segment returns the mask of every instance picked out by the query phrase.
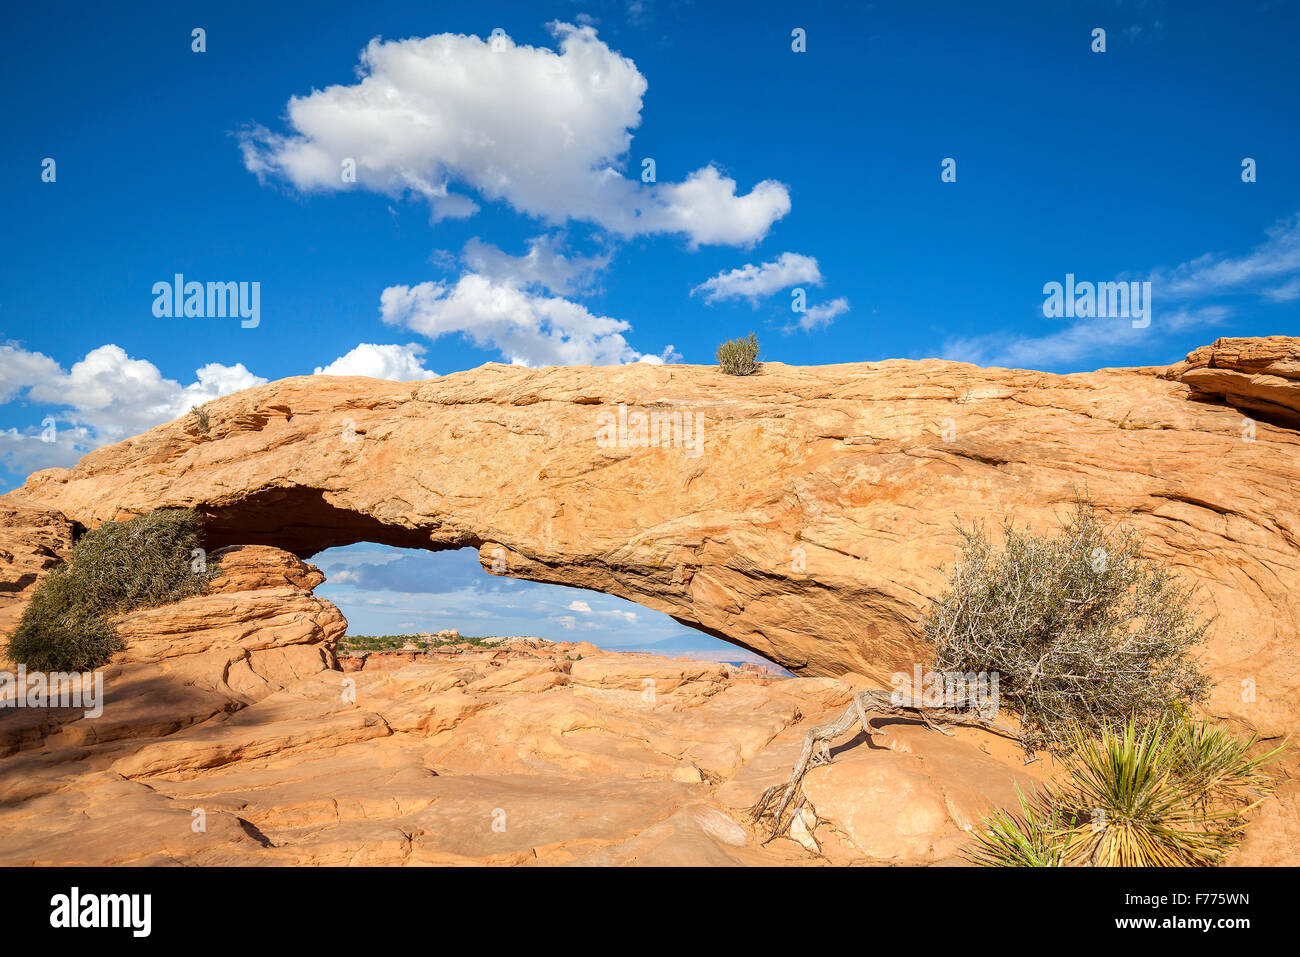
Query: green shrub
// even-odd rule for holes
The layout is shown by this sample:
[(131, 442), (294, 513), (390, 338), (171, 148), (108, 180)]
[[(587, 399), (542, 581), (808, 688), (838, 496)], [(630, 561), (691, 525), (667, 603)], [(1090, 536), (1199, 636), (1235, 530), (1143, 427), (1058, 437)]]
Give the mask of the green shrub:
[(123, 646), (108, 620), (77, 599), (77, 578), (66, 564), (53, 569), (40, 584), (25, 611), (7, 649), (8, 657), (36, 671), (75, 672), (91, 670), (101, 664)]
[(339, 652), (376, 651), (390, 651), (399, 650), (409, 643), (413, 643), (422, 651), (463, 644), (467, 644), (477, 647), (490, 647), (493, 643), (488, 640), (489, 636), (461, 636), (453, 638), (438, 638), (434, 636), (416, 635), (396, 635), (374, 636), (348, 635), (339, 640), (337, 647)]
[(1061, 866), (1064, 849), (1058, 835), (1062, 832), (1065, 822), (1063, 810), (1041, 796), (1026, 798), (1017, 786), (1020, 813), (999, 809), (984, 819), (985, 830), (977, 832), (975, 845), (966, 854), (973, 863), (986, 866), (1044, 867)]
[(1202, 793), (1194, 781), (1176, 772), (1177, 732), (1169, 721), (1140, 728), (1135, 720), (1118, 729), (1104, 726), (1096, 737), (1080, 732), (1073, 743), (1068, 764), (1070, 784), (1058, 800), (1072, 812), (1078, 824), (1063, 836), (1066, 862), (1096, 866), (1192, 866), (1214, 864), (1231, 844), (1232, 831), (1211, 826), (1219, 822), (1197, 808)]
[(205, 591), (217, 568), (212, 561), (195, 571), (193, 550), (199, 546), (197, 516), (190, 510), (161, 510), (124, 522), (109, 522), (79, 538), (69, 562), (52, 570), (38, 587), (7, 647), (9, 657), (37, 671), (85, 671), (101, 666), (122, 645), (109, 619), (133, 610), (167, 604)]
[(758, 367), (756, 360), (759, 353), (759, 345), (752, 331), (746, 339), (736, 339), (725, 342), (718, 347), (716, 355), (720, 370), (726, 374), (742, 376), (754, 373)]
[(945, 672), (998, 674), (1000, 703), (1020, 715), (1025, 746), (1059, 746), (1076, 726), (1093, 730), (1134, 717), (1155, 721), (1205, 699), (1209, 683), (1197, 668), (1191, 652), (1205, 637), (1207, 625), (1197, 621), (1190, 590), (1179, 585), (1170, 571), (1143, 557), (1141, 539), (1131, 527), (1107, 528), (1089, 503), (1081, 499), (1056, 536), (1037, 536), (1004, 524), (1004, 545), (996, 549), (980, 528), (962, 529), (964, 551), (949, 579), (949, 587), (922, 621), (926, 637), (935, 646), (937, 667)]
[(1201, 866), (1217, 864), (1238, 841), (1244, 828), (1242, 813), (1272, 790), (1273, 782), (1262, 767), (1280, 754), (1284, 746), (1252, 756), (1259, 743), (1256, 737), (1238, 738), (1219, 728), (1181, 716), (1146, 724), (1132, 718), (1119, 727), (1104, 727), (1096, 734), (1079, 728), (1072, 732), (1064, 761), (1066, 773), (1064, 783), (1043, 789), (1031, 799), (1020, 798), (1020, 814), (1001, 810), (989, 816), (967, 856), (974, 862), (988, 866)]

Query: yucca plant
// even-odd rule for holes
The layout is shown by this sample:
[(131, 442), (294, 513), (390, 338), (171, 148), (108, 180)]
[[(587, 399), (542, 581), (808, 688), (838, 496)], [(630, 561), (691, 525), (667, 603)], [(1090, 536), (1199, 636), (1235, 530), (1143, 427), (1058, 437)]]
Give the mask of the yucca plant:
[(1286, 741), (1272, 749), (1252, 755), (1258, 748), (1261, 739), (1253, 734), (1247, 738), (1235, 736), (1222, 727), (1214, 727), (1205, 722), (1179, 720), (1174, 727), (1172, 737), (1174, 771), (1192, 793), (1198, 807), (1205, 811), (1216, 804), (1233, 808), (1238, 816), (1257, 804), (1273, 790), (1275, 782), (1263, 767), (1278, 757), (1287, 747)]
[(1066, 777), (1063, 783), (1042, 790), (1029, 800), (1020, 795), (1020, 814), (1003, 810), (990, 814), (967, 857), (976, 864), (992, 866), (1201, 866), (1216, 864), (1238, 840), (1245, 825), (1241, 815), (1271, 791), (1274, 783), (1263, 767), (1284, 751), (1285, 745), (1251, 756), (1259, 743), (1257, 737), (1239, 738), (1222, 728), (1179, 714), (1151, 722), (1136, 718), (1095, 731), (1077, 724), (1069, 735), (1064, 758)]
[(1060, 836), (1068, 829), (1065, 811), (1056, 804), (1049, 793), (1040, 793), (1033, 798), (1026, 798), (1017, 785), (1017, 794), (1020, 810), (1019, 814), (1000, 808), (984, 820), (988, 830), (977, 834), (975, 847), (967, 854), (971, 861), (981, 866), (1040, 867), (1061, 866), (1064, 847)]
[(1209, 812), (1196, 808), (1196, 793), (1177, 772), (1179, 748), (1169, 722), (1157, 722), (1143, 726), (1131, 719), (1121, 727), (1104, 727), (1093, 736), (1077, 730), (1071, 738), (1068, 762), (1071, 782), (1062, 795), (1062, 803), (1084, 822), (1065, 835), (1063, 856), (1066, 863), (1096, 866), (1203, 866), (1216, 863), (1231, 842), (1223, 830), (1207, 827)]

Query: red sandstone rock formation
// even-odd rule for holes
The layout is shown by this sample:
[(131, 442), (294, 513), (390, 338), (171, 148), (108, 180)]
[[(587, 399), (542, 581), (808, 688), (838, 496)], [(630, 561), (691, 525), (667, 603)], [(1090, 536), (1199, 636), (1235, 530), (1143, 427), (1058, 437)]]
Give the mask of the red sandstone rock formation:
[[(1217, 619), (1205, 662), (1219, 683), (1211, 709), (1273, 734), (1295, 728), (1300, 693), (1295, 595), (1300, 592), (1300, 439), (1294, 421), (1300, 341), (1224, 340), (1167, 370), (1113, 370), (1063, 377), (926, 360), (797, 369), (769, 363), (758, 376), (731, 380), (699, 367), (525, 370), (494, 365), (427, 383), (290, 379), (209, 403), (210, 434), (173, 423), (87, 456), (75, 469), (40, 472), (0, 502), (0, 633), (11, 629), (41, 575), (69, 551), (75, 529), (163, 506), (198, 507), (212, 545), (231, 545), (211, 593), (120, 619), (127, 648), (105, 669), (110, 699), (102, 716), (0, 711), (0, 863), (926, 863), (953, 860), (978, 817), (1051, 768), (1022, 766), (1012, 743), (966, 728), (951, 740), (905, 723), (891, 727), (888, 751), (853, 747), (805, 778), (810, 803), (791, 836), (760, 847), (742, 812), (767, 786), (785, 780), (807, 727), (842, 709), (854, 687), (926, 658), (917, 620), (955, 554), (954, 521), (1003, 516), (1044, 528), (1085, 488), (1099, 508), (1137, 523), (1155, 556), (1200, 585)], [(621, 594), (757, 651), (803, 675), (839, 675), (763, 681), (726, 666), (524, 642), (423, 657), (344, 675), (332, 647), (347, 626), (336, 608), (310, 594), (322, 577), (294, 556), (361, 539), (419, 548), (477, 546), (488, 570)], [(703, 414), (705, 451), (597, 444), (597, 413), (622, 406)], [(1280, 863), (1294, 859), (1295, 781), (1264, 807), (1234, 863)], [(195, 808), (207, 814), (206, 831), (191, 829)]]
[[(0, 506), (27, 509), (25, 521), (87, 525), (168, 505), (196, 507), (205, 515), (212, 544), (266, 544), (307, 556), (322, 548), (362, 540), (429, 549), (475, 546), (489, 571), (619, 594), (754, 650), (800, 675), (863, 673), (882, 679), (928, 657), (917, 622), (957, 553), (956, 521), (1015, 519), (1049, 528), (1082, 490), (1106, 513), (1131, 520), (1148, 538), (1151, 554), (1202, 587), (1207, 612), (1217, 616), (1206, 659), (1218, 682), (1212, 709), (1274, 735), (1300, 724), (1300, 603), (1300, 435), (1284, 416), (1299, 393), (1300, 339), (1222, 340), (1169, 370), (1113, 370), (1065, 376), (925, 360), (798, 368), (769, 362), (755, 377), (727, 377), (708, 367), (524, 368), (493, 365), (420, 383), (313, 377), (282, 380), (207, 404), (211, 432), (199, 435), (178, 421), (90, 454), (75, 468), (39, 472)], [(618, 446), (600, 442), (602, 414), (619, 410), (702, 415), (704, 449)], [(12, 607), (22, 593), (0, 591), (0, 620), (13, 619)], [(1235, 403), (1267, 411), (1247, 424)]]

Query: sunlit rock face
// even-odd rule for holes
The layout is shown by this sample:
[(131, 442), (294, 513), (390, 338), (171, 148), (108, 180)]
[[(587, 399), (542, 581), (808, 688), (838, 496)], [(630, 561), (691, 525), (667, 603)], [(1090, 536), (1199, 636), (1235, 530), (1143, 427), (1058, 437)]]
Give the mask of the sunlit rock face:
[(618, 594), (755, 651), (805, 677), (859, 672), (880, 681), (927, 658), (918, 622), (957, 554), (956, 524), (1004, 518), (1047, 531), (1083, 492), (1105, 513), (1130, 520), (1147, 538), (1149, 553), (1200, 587), (1206, 613), (1215, 615), (1206, 668), (1218, 681), (1210, 707), (1271, 734), (1295, 727), (1300, 695), (1300, 495), (1300, 438), (1292, 418), (1300, 391), (1300, 339), (1222, 340), (1173, 367), (1058, 375), (927, 360), (798, 367), (766, 362), (756, 376), (728, 377), (709, 367), (673, 365), (528, 369), (495, 364), (421, 383), (316, 376), (286, 379), (210, 402), (206, 432), (189, 416), (86, 456), (74, 469), (39, 472), (0, 504), (21, 517), (0, 525), (0, 548), (26, 567), (0, 595), (0, 624), (11, 622), (47, 563), (31, 544), (40, 535), (52, 555), (67, 547), (62, 531), (170, 506), (194, 507), (203, 514), (207, 547), (262, 544), (305, 558), (327, 547), (362, 541), (431, 549), (476, 546), (488, 572)]

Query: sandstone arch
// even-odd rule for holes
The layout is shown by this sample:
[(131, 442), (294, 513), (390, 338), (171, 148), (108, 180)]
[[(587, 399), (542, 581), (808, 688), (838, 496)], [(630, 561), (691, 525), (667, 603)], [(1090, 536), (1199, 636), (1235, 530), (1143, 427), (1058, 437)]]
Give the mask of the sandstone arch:
[[(286, 379), (208, 403), (208, 432), (190, 416), (86, 456), (75, 469), (40, 472), (0, 502), (89, 525), (167, 505), (200, 510), (213, 544), (270, 544), (306, 557), (324, 548), (363, 540), (432, 550), (476, 546), (485, 569), (503, 558), (507, 575), (617, 594), (762, 654), (803, 675), (862, 672), (880, 679), (925, 657), (917, 620), (956, 551), (955, 519), (996, 521), (1004, 512), (1044, 528), (1085, 487), (1102, 510), (1131, 516), (1159, 556), (1202, 585), (1218, 620), (1208, 656), (1219, 685), (1212, 706), (1270, 733), (1295, 725), (1300, 581), (1300, 438), (1289, 415), (1300, 415), (1300, 339), (1225, 340), (1170, 369), (1116, 370), (1065, 376), (929, 360), (795, 367), (768, 362), (758, 376), (735, 378), (690, 365), (526, 369), (495, 364), (417, 384), (319, 376)], [(648, 448), (598, 442), (600, 415), (620, 409), (701, 415), (704, 449), (697, 457), (670, 443)], [(1251, 409), (1264, 410), (1247, 440), (1242, 425)], [(1255, 701), (1244, 700), (1245, 681), (1254, 681)]]

